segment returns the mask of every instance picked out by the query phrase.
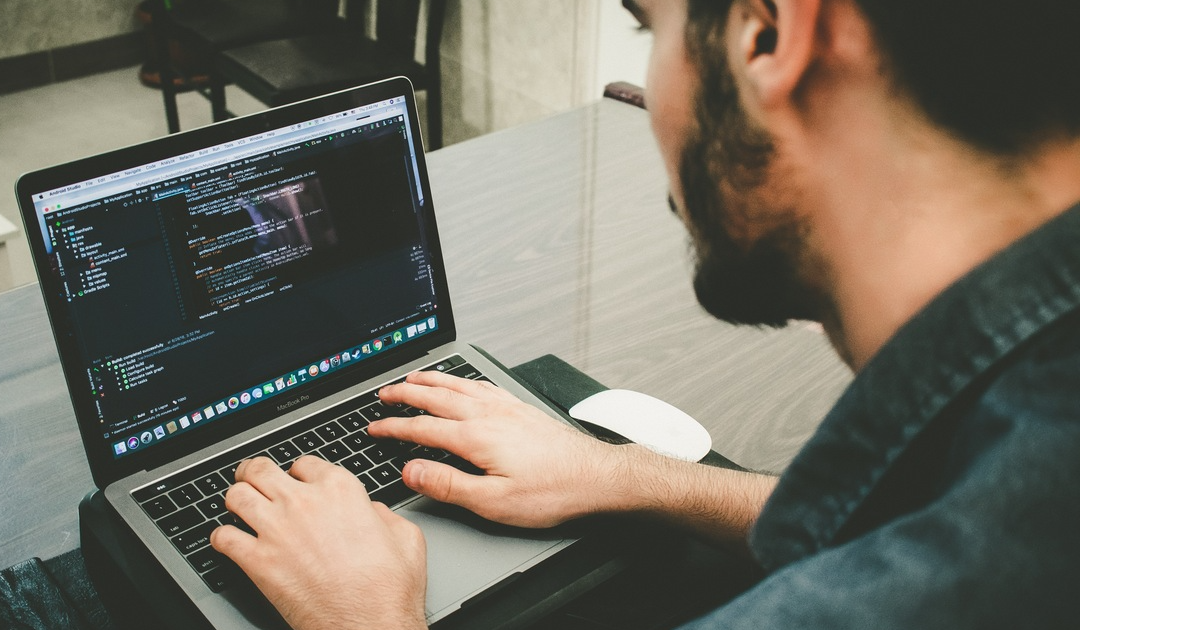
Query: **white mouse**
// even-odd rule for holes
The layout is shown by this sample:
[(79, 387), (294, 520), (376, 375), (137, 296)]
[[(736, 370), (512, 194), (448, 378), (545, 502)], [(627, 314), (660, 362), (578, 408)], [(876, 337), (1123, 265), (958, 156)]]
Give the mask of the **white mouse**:
[(600, 426), (663, 455), (686, 461), (696, 462), (706, 455), (712, 447), (711, 437), (707, 430), (689, 415), (666, 402), (645, 394), (629, 390), (609, 389), (590, 396), (572, 407), (568, 412), (574, 418)]

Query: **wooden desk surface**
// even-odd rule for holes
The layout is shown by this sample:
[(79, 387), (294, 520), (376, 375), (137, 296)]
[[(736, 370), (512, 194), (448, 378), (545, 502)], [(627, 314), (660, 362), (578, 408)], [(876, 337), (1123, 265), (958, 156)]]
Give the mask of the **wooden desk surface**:
[[(760, 470), (781, 471), (822, 418), (851, 378), (818, 331), (801, 324), (779, 332), (739, 328), (715, 321), (700, 309), (691, 290), (691, 260), (684, 228), (666, 207), (666, 177), (644, 111), (613, 101), (602, 101), (564, 114), (446, 148), (429, 156), (432, 186), (460, 335), (511, 366), (552, 352), (609, 386), (640, 390), (674, 404), (701, 421), (713, 435), (715, 448), (739, 464)], [(77, 503), (92, 485), (38, 288), (31, 284), (0, 295), (0, 568), (33, 556), (48, 558), (78, 546)]]

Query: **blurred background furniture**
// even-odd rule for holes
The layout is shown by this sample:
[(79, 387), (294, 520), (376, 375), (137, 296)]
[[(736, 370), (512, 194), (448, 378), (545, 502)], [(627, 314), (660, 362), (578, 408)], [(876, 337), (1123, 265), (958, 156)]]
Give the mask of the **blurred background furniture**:
[(223, 83), (214, 73), (215, 57), (220, 51), (269, 40), (322, 32), (341, 24), (338, 16), (339, 0), (147, 0), (138, 7), (143, 21), (147, 21), (151, 35), (151, 66), (158, 71), (157, 82), (162, 90), (169, 133), (176, 133), (180, 128), (176, 98), (177, 92), (209, 89), (214, 121), (227, 117)]
[(606, 85), (603, 93), (603, 97), (612, 99), (629, 104), (642, 109), (646, 108), (644, 88), (628, 82), (622, 81), (610, 83)]
[(445, 0), (426, 1), (424, 61), (417, 61), (416, 54), (421, 8), (421, 0), (375, 0), (374, 38), (364, 30), (364, 0), (346, 0), (346, 16), (318, 32), (224, 49), (216, 56), (214, 94), (223, 89), (221, 79), (237, 85), (255, 98), (272, 107), (395, 76), (408, 76), (417, 91), (426, 91), (427, 117), (425, 126), (430, 150), (441, 148), (443, 139), (440, 49), (445, 13)]

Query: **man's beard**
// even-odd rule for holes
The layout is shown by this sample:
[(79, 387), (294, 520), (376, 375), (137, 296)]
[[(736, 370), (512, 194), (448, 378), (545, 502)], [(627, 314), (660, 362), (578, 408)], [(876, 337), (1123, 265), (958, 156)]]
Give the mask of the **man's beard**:
[[(701, 87), (694, 104), (697, 124), (682, 150), (680, 172), (685, 208), (691, 226), (696, 262), (693, 286), (700, 305), (713, 316), (731, 323), (781, 327), (798, 318), (827, 322), (833, 312), (830, 299), (800, 274), (818, 275), (824, 270), (806, 244), (808, 226), (791, 208), (777, 209), (755, 207), (774, 151), (769, 135), (746, 116), (740, 106), (737, 92), (722, 49), (701, 54)], [(751, 243), (739, 244), (730, 234), (730, 224), (746, 229), (755, 228), (760, 223), (762, 234)], [(798, 200), (778, 200), (785, 206)]]

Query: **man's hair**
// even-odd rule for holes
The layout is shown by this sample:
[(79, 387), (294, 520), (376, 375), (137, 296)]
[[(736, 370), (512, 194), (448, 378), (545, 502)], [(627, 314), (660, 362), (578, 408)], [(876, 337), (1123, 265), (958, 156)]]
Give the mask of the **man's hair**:
[[(978, 148), (1002, 155), (1018, 155), (1055, 136), (1076, 137), (1079, 133), (1079, 0), (855, 0), (871, 25), (876, 42), (885, 58), (886, 70), (899, 89), (913, 99), (931, 121)], [(700, 60), (699, 51), (722, 38), (729, 11), (736, 0), (689, 0), (689, 46), (694, 58)]]

